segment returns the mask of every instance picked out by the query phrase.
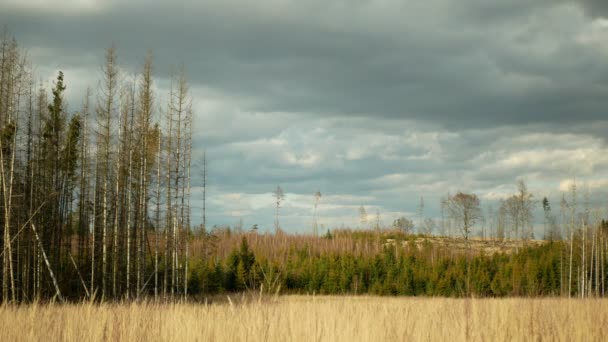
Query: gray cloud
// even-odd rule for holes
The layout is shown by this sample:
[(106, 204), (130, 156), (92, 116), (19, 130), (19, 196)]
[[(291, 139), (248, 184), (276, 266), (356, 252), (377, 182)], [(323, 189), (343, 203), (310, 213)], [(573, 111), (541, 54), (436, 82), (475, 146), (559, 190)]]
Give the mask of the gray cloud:
[(154, 52), (158, 92), (164, 94), (171, 68), (183, 62), (187, 68), (196, 110), (195, 160), (206, 150), (210, 169), (210, 217), (215, 223), (234, 222), (241, 216), (257, 223), (271, 222), (271, 190), (280, 183), (294, 200), (286, 213), (291, 230), (307, 222), (306, 196), (317, 190), (348, 202), (327, 209), (327, 223), (337, 224), (356, 214), (358, 204), (396, 215), (414, 211), (421, 194), (428, 198), (428, 215), (437, 215), (439, 197), (449, 191), (474, 191), (492, 199), (514, 190), (515, 179), (527, 178), (532, 188), (556, 196), (561, 181), (578, 174), (603, 184), (608, 167), (602, 160), (608, 128), (608, 26), (595, 19), (608, 13), (603, 1), (514, 0), (506, 2), (433, 0), (429, 1), (311, 1), (269, 0), (252, 2), (236, 0), (194, 2), (129, 1), (100, 3), (83, 0), (54, 3), (0, 1), (0, 23), (6, 24), (39, 67), (40, 77), (52, 77), (57, 68), (66, 71), (71, 108), (77, 108), (85, 84), (95, 85), (105, 46), (115, 43), (126, 71), (138, 70), (148, 48)]
[(577, 0), (584, 8), (586, 13), (592, 17), (608, 17), (608, 4), (606, 1), (598, 0)]
[[(256, 99), (247, 104), (246, 110), (265, 112), (274, 111), (364, 116), (429, 120), (450, 127), (491, 126), (499, 124), (525, 124), (550, 121), (568, 124), (576, 120), (604, 119), (604, 108), (608, 107), (608, 76), (605, 71), (606, 52), (593, 45), (583, 44), (576, 39), (582, 32), (584, 18), (575, 9), (560, 2), (540, 1), (530, 5), (525, 1), (496, 4), (470, 0), (465, 2), (431, 1), (427, 4), (406, 6), (397, 1), (389, 1), (384, 5), (374, 2), (343, 3), (275, 1), (262, 2), (252, 7), (241, 1), (166, 4), (133, 2), (116, 4), (89, 15), (65, 17), (5, 12), (0, 18), (17, 31), (27, 44), (46, 47), (60, 56), (80, 56), (81, 50), (101, 56), (102, 46), (115, 42), (125, 63), (135, 64), (146, 49), (153, 48), (158, 64), (167, 65), (185, 62), (193, 82), (204, 84), (233, 97)], [(159, 70), (161, 76), (170, 70), (165, 67)]]

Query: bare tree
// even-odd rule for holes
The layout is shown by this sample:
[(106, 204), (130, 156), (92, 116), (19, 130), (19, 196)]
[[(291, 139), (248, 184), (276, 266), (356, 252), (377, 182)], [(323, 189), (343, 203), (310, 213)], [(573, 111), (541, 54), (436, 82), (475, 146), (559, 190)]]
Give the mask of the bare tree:
[[(192, 151), (192, 109), (183, 72), (174, 81), (167, 109), (167, 126), (162, 129), (166, 143), (162, 143), (160, 125), (152, 127), (151, 116), (155, 107), (152, 94), (151, 57), (146, 59), (138, 92), (135, 83), (122, 87), (115, 49), (107, 49), (97, 92), (97, 105), (91, 122), (89, 99), (92, 95), (88, 91), (81, 111), (70, 113), (62, 97), (66, 88), (61, 71), (53, 86), (51, 102), (43, 84), (36, 93), (30, 67), (14, 41), (0, 34), (0, 223), (2, 302), (18, 302), (62, 294), (58, 289), (68, 290), (66, 298), (98, 296), (101, 300), (131, 298), (133, 289), (138, 296), (144, 292), (154, 275), (154, 293), (157, 297), (160, 286), (188, 295), (190, 244), (190, 158)], [(153, 191), (152, 186), (156, 186), (156, 219), (150, 219), (149, 200)], [(167, 197), (164, 228), (161, 222), (161, 186), (165, 187)], [(165, 280), (158, 279), (159, 259), (165, 257)], [(77, 275), (83, 288), (73, 286), (73, 275)], [(82, 275), (89, 271), (90, 278), (85, 281)], [(147, 238), (153, 230), (156, 241)], [(154, 258), (146, 257), (153, 248)]]
[(418, 215), (418, 231), (421, 233), (425, 232), (424, 231), (424, 199), (421, 195), (419, 202), (418, 209), (417, 207)]
[(360, 206), (359, 211), (359, 218), (362, 229), (363, 228), (368, 224), (368, 215), (364, 206)]
[(487, 205), (487, 217), (488, 231), (487, 235), (491, 238), (496, 238), (495, 229), (496, 220), (494, 208), (492, 204)]
[(500, 204), (498, 211), (497, 217), (496, 238), (500, 240), (501, 240), (505, 239), (505, 229), (507, 224), (507, 220), (508, 212), (506, 207), (506, 203), (503, 199), (502, 201), (501, 199)]
[(425, 218), (423, 225), (424, 233), (427, 235), (432, 235), (433, 232), (436, 228), (436, 221), (431, 218)]
[(381, 215), (379, 209), (377, 209), (376, 212), (375, 218), (374, 227), (377, 232), (379, 232), (381, 227)]
[(446, 213), (448, 206), (448, 199), (445, 197), (441, 197), (440, 201), (441, 221), (440, 231), (440, 235), (445, 236), (447, 232), (446, 229)]
[(550, 214), (551, 208), (549, 201), (545, 196), (541, 202), (542, 204), (544, 216), (543, 229), (543, 239), (547, 239), (548, 237), (548, 223), (549, 219), (548, 219)]
[(282, 187), (278, 185), (273, 194), (273, 196), (275, 199), (276, 208), (275, 227), (275, 233), (277, 233), (280, 231), (279, 216), (279, 210), (281, 206), (281, 204), (285, 197)]
[(115, 98), (118, 86), (118, 70), (116, 52), (115, 47), (111, 47), (106, 50), (106, 59), (103, 68), (103, 84), (100, 90), (100, 94), (97, 110), (97, 123), (99, 131), (97, 133), (97, 141), (99, 157), (101, 164), (101, 185), (101, 189), (96, 190), (101, 198), (101, 208), (102, 220), (101, 224), (102, 234), (102, 266), (101, 277), (102, 285), (101, 294), (102, 300), (106, 295), (107, 265), (107, 239), (108, 221), (111, 215), (109, 206), (110, 186), (113, 167), (112, 166), (112, 133), (113, 123), (115, 116)]
[(481, 213), (480, 206), (480, 201), (477, 195), (459, 192), (450, 198), (450, 207), (449, 207), (451, 215), (461, 224), (461, 232), (466, 241), (468, 240), (472, 227), (480, 217)]
[(156, 199), (155, 222), (155, 235), (154, 264), (154, 278), (155, 276), (154, 293), (155, 299), (159, 298), (158, 297), (158, 271), (159, 257), (160, 235), (160, 226), (161, 222), (160, 218), (161, 204), (161, 192), (160, 188), (161, 184), (161, 159), (160, 161), (162, 150), (162, 133), (160, 128), (158, 124), (156, 125), (157, 137), (157, 156), (156, 175)]
[(313, 236), (318, 236), (318, 230), (317, 213), (317, 209), (322, 196), (321, 192), (320, 191), (316, 191), (314, 195), (313, 206)]
[(206, 151), (203, 151), (203, 160), (202, 181), (202, 206), (203, 204), (202, 211), (202, 222), (203, 228), (207, 229), (206, 228), (206, 201), (207, 179), (207, 164)]
[(569, 275), (568, 296), (571, 297), (572, 285), (573, 256), (573, 242), (574, 238), (575, 218), (577, 200), (576, 187), (576, 183), (574, 180), (570, 187), (571, 200), (568, 206), (570, 210), (570, 217), (571, 221), (570, 228), (570, 250), (569, 271)]
[(403, 216), (394, 220), (393, 224), (393, 228), (396, 229), (400, 230), (407, 234), (411, 233), (414, 227), (414, 223), (409, 219), (404, 216)]
[(517, 201), (517, 205), (519, 213), (519, 221), (521, 225), (522, 233), (521, 237), (522, 241), (530, 239), (534, 237), (533, 226), (533, 214), (535, 203), (533, 199), (534, 196), (529, 192), (525, 183), (522, 179), (517, 182), (518, 192), (516, 196)]

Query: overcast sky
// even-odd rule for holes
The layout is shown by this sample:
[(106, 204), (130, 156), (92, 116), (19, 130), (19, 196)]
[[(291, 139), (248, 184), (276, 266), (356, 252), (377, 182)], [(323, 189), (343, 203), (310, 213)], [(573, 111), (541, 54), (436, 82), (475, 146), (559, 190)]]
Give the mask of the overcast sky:
[[(280, 184), (287, 195), (280, 222), (287, 231), (310, 232), (313, 195), (318, 189), (323, 195), (319, 208), (320, 223), (329, 226), (358, 226), (358, 207), (364, 205), (371, 214), (379, 210), (386, 225), (401, 214), (414, 218), (421, 195), (425, 201), (425, 217), (439, 217), (439, 198), (450, 190), (478, 193), (484, 206), (515, 192), (517, 179), (524, 179), (538, 200), (547, 195), (557, 211), (560, 195), (574, 175), (596, 193), (596, 205), (605, 207), (601, 189), (608, 185), (608, 24), (608, 0), (436, 0), (416, 1), (394, 0), (216, 0), (188, 1), (0, 0), (0, 25), (6, 25), (36, 65), (38, 78), (51, 80), (58, 70), (64, 70), (71, 110), (78, 109), (86, 86), (96, 87), (105, 48), (114, 43), (125, 72), (140, 70), (147, 50), (153, 50), (158, 98), (165, 95), (168, 75), (180, 62), (186, 66), (195, 108), (194, 163), (199, 165), (203, 149), (207, 151), (209, 169), (208, 224), (234, 224), (242, 218), (246, 227), (256, 224), (267, 230), (274, 220), (272, 190)], [(193, 221), (200, 222), (201, 192), (195, 187)], [(200, 186), (198, 175), (192, 182)]]

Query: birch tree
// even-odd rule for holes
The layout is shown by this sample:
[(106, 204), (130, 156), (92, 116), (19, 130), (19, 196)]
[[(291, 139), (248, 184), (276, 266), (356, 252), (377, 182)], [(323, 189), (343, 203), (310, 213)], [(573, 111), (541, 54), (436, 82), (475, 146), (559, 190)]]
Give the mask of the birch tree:
[(472, 227), (480, 217), (481, 213), (480, 206), (480, 201), (477, 195), (459, 192), (450, 198), (450, 209), (451, 214), (460, 224), (461, 232), (465, 240), (468, 240)]
[(317, 237), (318, 235), (318, 230), (317, 213), (317, 209), (322, 196), (321, 192), (317, 190), (314, 194), (313, 205), (313, 236)]
[(101, 213), (101, 256), (102, 260), (101, 275), (101, 295), (102, 299), (106, 297), (107, 268), (108, 254), (107, 250), (108, 246), (108, 235), (110, 214), (110, 186), (112, 179), (113, 166), (112, 163), (113, 143), (112, 138), (113, 122), (115, 122), (116, 112), (116, 103), (115, 99), (118, 89), (118, 82), (119, 72), (117, 61), (116, 51), (114, 47), (110, 47), (106, 51), (105, 63), (103, 67), (103, 79), (99, 94), (97, 109), (97, 152), (99, 155), (98, 159), (100, 164), (100, 178), (101, 184), (96, 184), (97, 190), (101, 201), (99, 210)]

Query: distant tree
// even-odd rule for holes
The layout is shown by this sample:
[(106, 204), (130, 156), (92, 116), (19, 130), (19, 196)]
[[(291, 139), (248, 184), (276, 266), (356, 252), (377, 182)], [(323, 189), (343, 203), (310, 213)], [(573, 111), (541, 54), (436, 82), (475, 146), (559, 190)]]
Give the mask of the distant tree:
[(568, 294), (570, 298), (572, 291), (572, 283), (573, 261), (574, 238), (575, 222), (575, 218), (577, 210), (577, 190), (576, 181), (574, 180), (570, 187), (571, 200), (568, 204), (568, 208), (570, 209), (570, 225), (569, 229), (570, 237), (570, 245), (569, 268), (569, 277)]
[(278, 233), (280, 229), (279, 218), (279, 211), (281, 204), (285, 197), (283, 190), (281, 186), (277, 186), (276, 190), (274, 191), (273, 196), (275, 198), (276, 208), (275, 232), (276, 233)]
[(568, 220), (567, 215), (569, 207), (564, 193), (562, 193), (562, 196), (560, 202), (560, 208), (561, 224), (561, 228), (562, 234), (564, 234), (567, 238), (569, 235), (569, 230), (567, 229), (568, 225)]
[(484, 239), (486, 238), (486, 227), (487, 219), (485, 215), (483, 214), (483, 210), (480, 210), (480, 215), (479, 222), (481, 226), (479, 234), (483, 240)]
[(381, 225), (381, 217), (379, 209), (377, 209), (376, 212), (375, 218), (374, 227), (376, 231), (380, 231)]
[(364, 206), (360, 206), (359, 211), (359, 215), (361, 227), (363, 228), (367, 225), (368, 221), (368, 217), (367, 212)]
[(424, 204), (424, 199), (421, 195), (419, 202), (418, 209), (417, 207), (418, 215), (418, 231), (421, 233), (425, 232), (424, 231)]
[(535, 203), (533, 199), (535, 197), (528, 190), (526, 184), (522, 179), (517, 182), (518, 192), (516, 196), (518, 204), (519, 213), (520, 217), (519, 218), (521, 225), (522, 230), (522, 234), (521, 238), (524, 240), (534, 238), (533, 225), (533, 214)]
[(505, 238), (505, 229), (507, 218), (507, 211), (505, 201), (501, 199), (500, 204), (497, 215), (497, 219), (496, 236), (497, 239), (502, 240)]
[(243, 232), (243, 227), (244, 223), (243, 222), (243, 218), (241, 217), (236, 223), (234, 227), (234, 231), (239, 234)]
[(459, 192), (455, 195), (450, 197), (450, 205), (449, 209), (451, 214), (461, 225), (461, 231), (465, 240), (468, 240), (472, 227), (481, 216), (480, 201), (477, 195)]
[(436, 228), (436, 221), (431, 218), (426, 218), (424, 219), (423, 228), (423, 232), (428, 235), (431, 235)]
[(503, 204), (505, 213), (508, 218), (508, 220), (511, 224), (510, 229), (507, 233), (509, 237), (517, 239), (519, 238), (520, 224), (520, 216), (519, 212), (520, 208), (518, 204), (517, 196), (512, 196), (505, 200)]
[(314, 194), (313, 207), (313, 234), (314, 236), (318, 236), (318, 231), (317, 212), (317, 208), (319, 203), (322, 196), (321, 192), (317, 190)]
[(207, 178), (207, 164), (206, 151), (203, 151), (203, 155), (202, 160), (203, 158), (202, 175), (202, 223), (204, 227), (206, 224), (206, 200)]
[(549, 220), (551, 213), (551, 207), (549, 201), (545, 196), (542, 201), (542, 205), (544, 214), (544, 233), (543, 238), (546, 239), (548, 238), (548, 229)]
[(495, 235), (495, 214), (493, 206), (490, 203), (487, 208), (487, 217), (488, 231), (487, 235), (490, 237), (494, 237)]
[(441, 228), (440, 234), (444, 236), (446, 235), (446, 213), (448, 206), (448, 201), (446, 197), (441, 197), (440, 201), (441, 217), (441, 225), (440, 230)]
[(407, 234), (411, 233), (413, 229), (414, 225), (413, 221), (403, 216), (399, 218), (398, 218), (393, 221), (393, 227), (394, 229), (398, 229), (402, 231)]
[(559, 227), (556, 216), (551, 214), (548, 218), (548, 231), (549, 237), (547, 238), (551, 241), (556, 240), (561, 240), (562, 238), (561, 233), (560, 235)]

